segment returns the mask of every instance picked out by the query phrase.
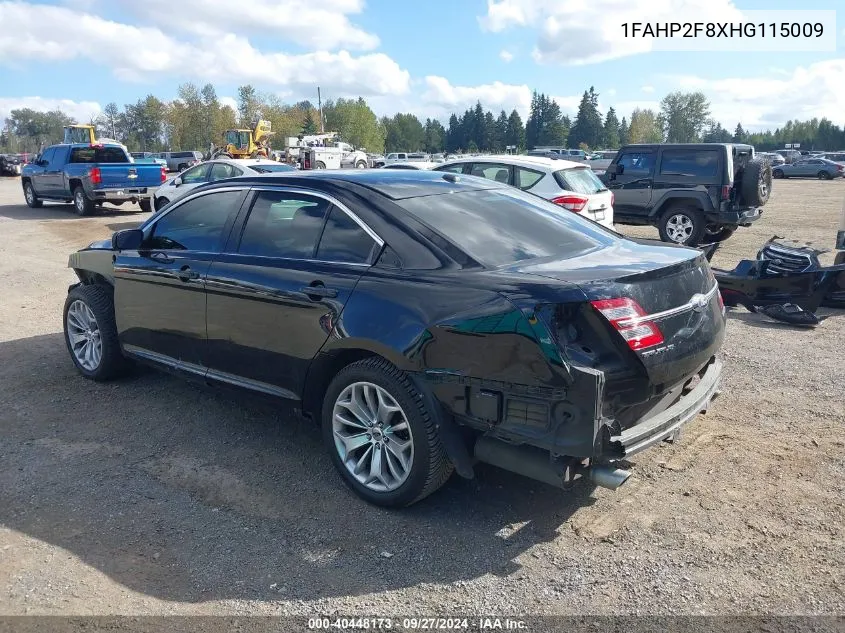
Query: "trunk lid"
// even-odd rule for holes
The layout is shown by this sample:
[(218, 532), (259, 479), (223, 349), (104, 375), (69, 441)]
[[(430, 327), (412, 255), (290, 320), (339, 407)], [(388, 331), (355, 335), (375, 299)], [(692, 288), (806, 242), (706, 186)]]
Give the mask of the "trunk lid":
[[(640, 240), (624, 239), (607, 248), (597, 249), (571, 258), (527, 262), (517, 265), (519, 272), (576, 284), (590, 302), (617, 299), (632, 299), (649, 318), (643, 321), (657, 326), (663, 339), (660, 343), (636, 350), (624, 350), (630, 354), (636, 354), (647, 373), (652, 392), (662, 392), (692, 376), (717, 352), (723, 342), (725, 323), (714, 277), (704, 254), (697, 250)], [(628, 345), (608, 319), (592, 307), (593, 318), (589, 319), (591, 328), (602, 327), (606, 330), (601, 336), (610, 336), (622, 349)]]

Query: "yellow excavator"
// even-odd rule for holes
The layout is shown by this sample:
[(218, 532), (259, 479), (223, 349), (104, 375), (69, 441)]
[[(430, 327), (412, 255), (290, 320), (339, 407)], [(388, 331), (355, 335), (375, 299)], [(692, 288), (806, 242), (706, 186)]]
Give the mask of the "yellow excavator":
[(68, 144), (87, 144), (92, 145), (106, 143), (124, 145), (114, 139), (104, 138), (96, 139), (95, 126), (84, 124), (74, 124), (63, 127), (63, 143)]
[(231, 129), (224, 132), (223, 137), (224, 142), (223, 146), (212, 151), (212, 158), (219, 158), (224, 157), (240, 159), (249, 158), (270, 158), (269, 138), (273, 135), (270, 121), (264, 120), (258, 120), (254, 125), (253, 129)]

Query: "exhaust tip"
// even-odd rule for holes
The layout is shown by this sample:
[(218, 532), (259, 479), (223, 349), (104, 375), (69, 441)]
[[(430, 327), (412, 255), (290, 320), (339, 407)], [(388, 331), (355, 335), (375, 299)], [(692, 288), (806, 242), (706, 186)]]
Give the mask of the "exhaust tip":
[(626, 470), (616, 468), (609, 466), (599, 465), (590, 467), (590, 478), (592, 482), (601, 487), (612, 490), (616, 490), (626, 482), (630, 477), (632, 473)]

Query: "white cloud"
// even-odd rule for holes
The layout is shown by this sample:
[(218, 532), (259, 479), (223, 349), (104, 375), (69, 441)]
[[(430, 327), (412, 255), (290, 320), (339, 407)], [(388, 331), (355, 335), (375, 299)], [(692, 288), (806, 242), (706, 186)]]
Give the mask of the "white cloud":
[(0, 38), (0, 61), (19, 65), (28, 61), (42, 64), (54, 61), (84, 59), (97, 64), (110, 66), (116, 77), (126, 80), (145, 80), (164, 75), (193, 80), (210, 81), (252, 82), (260, 86), (283, 86), (288, 89), (312, 89), (317, 84), (336, 96), (356, 95), (403, 94), (409, 90), (410, 74), (382, 52), (355, 56), (344, 50), (336, 52), (318, 51), (301, 54), (289, 54), (281, 52), (263, 52), (254, 47), (247, 38), (230, 33), (202, 36), (185, 42), (171, 37), (158, 28), (134, 26), (106, 20), (97, 16), (77, 13), (64, 7), (0, 1), (0, 23), (4, 25)]
[(379, 38), (353, 25), (347, 15), (361, 13), (364, 7), (364, 0), (322, 0), (315, 2), (308, 0), (263, 0), (259, 2), (233, 2), (229, 0), (180, 0), (178, 4), (170, 0), (146, 0), (127, 4), (135, 13), (167, 30), (174, 28), (204, 36), (213, 36), (229, 33), (244, 35), (268, 35), (291, 41), (306, 47), (323, 50), (345, 47), (355, 50), (370, 50), (379, 46)]
[(0, 97), (0, 122), (4, 121), (10, 114), (12, 110), (26, 108), (42, 112), (60, 110), (80, 122), (86, 123), (99, 114), (102, 109), (99, 103), (92, 101), (86, 101), (78, 102), (67, 99), (44, 98), (36, 96), (28, 97)]
[(580, 65), (648, 52), (654, 48), (650, 38), (625, 38), (621, 24), (628, 22), (658, 22), (675, 21), (682, 15), (684, 21), (723, 21), (738, 18), (741, 14), (735, 7), (732, 0), (487, 0), (487, 14), (478, 19), (482, 29), (498, 33), (512, 27), (529, 28), (537, 30), (537, 39), (532, 55), (536, 62), (546, 64)]
[(815, 117), (826, 117), (838, 125), (845, 125), (845, 112), (841, 109), (845, 100), (845, 57), (797, 67), (787, 77), (779, 78), (749, 77), (733, 77), (722, 79), (703, 79), (699, 77), (682, 76), (674, 79), (677, 86), (684, 90), (701, 90), (710, 99), (712, 116), (731, 130), (739, 120), (744, 128), (752, 130), (771, 129), (781, 126), (790, 119), (806, 120)]
[(512, 53), (505, 49), (504, 49), (500, 51), (499, 56), (503, 61), (507, 63), (513, 60), (514, 56)]
[(645, 85), (641, 87), (641, 91), (644, 93), (650, 94), (654, 92), (654, 87), (650, 85)]
[(228, 96), (218, 97), (219, 103), (220, 101), (221, 106), (228, 106), (232, 108), (236, 113), (238, 109), (237, 99)]
[(604, 92), (606, 95), (611, 97), (616, 96), (617, 92), (617, 90), (613, 88), (612, 88), (605, 91)]
[(515, 108), (522, 114), (527, 113), (531, 100), (532, 90), (526, 85), (519, 85), (507, 84), (497, 81), (491, 84), (472, 86), (454, 86), (446, 78), (438, 76), (426, 76), (425, 81), (425, 88), (421, 96), (422, 105), (440, 107), (449, 112), (461, 113), (480, 101), (485, 108), (497, 112), (502, 109), (509, 112)]

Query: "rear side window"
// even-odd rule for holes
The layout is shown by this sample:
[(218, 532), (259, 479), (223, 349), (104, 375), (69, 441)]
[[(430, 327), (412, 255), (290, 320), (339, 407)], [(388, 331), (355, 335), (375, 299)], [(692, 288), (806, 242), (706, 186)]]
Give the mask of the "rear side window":
[(200, 196), (183, 203), (162, 217), (154, 226), (152, 234), (145, 247), (155, 250), (185, 250), (214, 253), (219, 252), (225, 228), (230, 217), (237, 211), (242, 192), (238, 191), (222, 191)]
[(74, 148), (71, 153), (71, 158), (70, 162), (75, 163), (126, 163), (130, 162), (129, 158), (121, 148), (115, 147), (103, 147), (99, 148), (89, 147)]
[(435, 171), (460, 174), (464, 172), (463, 171), (465, 163), (460, 163), (456, 164), (453, 164), (446, 166), (436, 168)]
[(503, 164), (487, 163), (477, 163), (472, 166), (470, 175), (484, 178), (504, 184), (509, 184), (510, 174), (509, 166)]
[(565, 211), (556, 205), (532, 194), (513, 188), (495, 189), (426, 196), (394, 201), (477, 261), (493, 267), (511, 264), (517, 261), (551, 257), (563, 259), (613, 244), (621, 238), (577, 214)]
[(317, 252), (316, 259), (325, 261), (351, 263), (367, 263), (376, 243), (361, 226), (356, 223), (348, 214), (336, 207), (332, 207), (321, 238)]
[(235, 176), (240, 175), (240, 171), (230, 164), (222, 163), (213, 163), (210, 174), (210, 181), (212, 182), (223, 179), (231, 178)]
[(238, 250), (240, 254), (300, 259), (310, 259), (314, 256), (330, 204), (324, 199), (296, 193), (262, 191), (257, 194), (244, 228)]
[(660, 173), (664, 175), (681, 176), (701, 178), (716, 178), (718, 173), (719, 152), (711, 150), (667, 150), (663, 151), (661, 160)]
[(523, 190), (528, 190), (543, 178), (544, 174), (545, 173), (521, 167), (515, 167), (515, 185)]
[(597, 193), (606, 189), (604, 185), (598, 178), (592, 170), (588, 168), (574, 168), (556, 171), (554, 174), (555, 180), (562, 189), (576, 193), (591, 195)]

